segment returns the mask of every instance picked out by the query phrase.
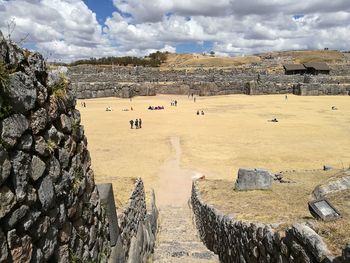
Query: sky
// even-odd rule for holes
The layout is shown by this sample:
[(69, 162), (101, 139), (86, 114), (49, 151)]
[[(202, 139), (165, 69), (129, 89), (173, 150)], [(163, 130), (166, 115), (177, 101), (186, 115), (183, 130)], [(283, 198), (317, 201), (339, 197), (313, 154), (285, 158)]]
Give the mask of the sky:
[(144, 56), (157, 50), (181, 53), (200, 53), (213, 51), (219, 56), (240, 56), (272, 51), (289, 50), (329, 49), (350, 50), (350, 5), (349, 0), (217, 0), (24, 0), (0, 0), (0, 29), (6, 37), (10, 34), (11, 39), (19, 42), (21, 46), (41, 52), (49, 60), (59, 62), (68, 62), (73, 60), (107, 56)]

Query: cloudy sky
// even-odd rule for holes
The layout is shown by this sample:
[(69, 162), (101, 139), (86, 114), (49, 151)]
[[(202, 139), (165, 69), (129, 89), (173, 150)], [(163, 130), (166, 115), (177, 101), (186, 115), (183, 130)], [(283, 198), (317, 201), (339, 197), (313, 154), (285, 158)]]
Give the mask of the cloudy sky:
[(128, 55), (141, 56), (157, 50), (183, 53), (206, 52), (213, 50), (218, 54), (236, 56), (276, 50), (319, 49), (326, 47), (333, 49), (350, 50), (350, 4), (348, 0), (179, 0), (0, 0), (0, 28), (5, 36), (11, 33), (11, 38), (22, 42), (22, 46), (40, 51), (50, 60), (61, 61), (69, 61), (81, 58)]

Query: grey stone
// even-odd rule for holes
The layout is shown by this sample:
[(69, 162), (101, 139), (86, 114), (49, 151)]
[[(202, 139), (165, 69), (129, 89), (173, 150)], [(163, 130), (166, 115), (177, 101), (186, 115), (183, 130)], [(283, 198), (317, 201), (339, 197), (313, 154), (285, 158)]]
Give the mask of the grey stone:
[(29, 184), (28, 183), (27, 196), (27, 203), (30, 205), (34, 204), (37, 200), (37, 193), (35, 188), (34, 188)]
[(17, 224), (27, 213), (29, 211), (29, 207), (25, 205), (22, 205), (22, 206), (14, 211), (13, 212), (6, 221), (7, 226), (10, 228), (11, 228)]
[(44, 259), (43, 253), (42, 253), (41, 249), (37, 248), (35, 248), (34, 250), (33, 248), (32, 261), (33, 262), (37, 263), (41, 263), (45, 262)]
[(235, 189), (239, 191), (250, 190), (268, 190), (272, 188), (272, 182), (273, 180), (271, 175), (268, 171), (261, 169), (250, 169), (240, 168), (238, 172), (238, 177), (235, 184)]
[(21, 150), (26, 151), (30, 151), (33, 143), (33, 137), (29, 134), (24, 134), (21, 138), (19, 142), (18, 147)]
[(55, 127), (56, 126), (51, 125), (50, 129), (46, 130), (44, 136), (45, 140), (50, 140), (56, 143), (56, 145), (59, 145), (63, 137), (63, 135), (62, 133), (60, 134)]
[(44, 210), (47, 210), (52, 207), (53, 203), (54, 203), (55, 197), (53, 185), (52, 181), (50, 177), (45, 177), (41, 183), (38, 192), (39, 199), (41, 203)]
[(63, 244), (65, 244), (69, 242), (72, 230), (72, 224), (68, 221), (64, 223), (61, 230), (60, 230), (58, 235), (59, 241)]
[(66, 149), (62, 148), (60, 148), (59, 151), (59, 161), (61, 165), (62, 169), (66, 169), (68, 167), (70, 159), (70, 155), (68, 151)]
[(54, 182), (58, 180), (61, 174), (61, 169), (59, 161), (53, 156), (50, 160), (48, 164), (48, 173)]
[(8, 157), (8, 154), (6, 150), (0, 144), (0, 186), (1, 186), (3, 182), (7, 179), (10, 174), (11, 170), (11, 163)]
[(80, 125), (81, 120), (81, 116), (80, 111), (76, 109), (72, 109), (71, 111), (71, 115), (73, 118), (75, 125)]
[(22, 72), (17, 72), (9, 75), (9, 83), (7, 91), (7, 95), (9, 98), (9, 102), (10, 104), (16, 112), (23, 113), (32, 109), (35, 107), (35, 102), (37, 98), (37, 94), (36, 89), (34, 86), (33, 80), (28, 76)]
[(7, 240), (9, 248), (11, 249), (21, 244), (21, 241), (18, 235), (17, 234), (16, 229), (13, 229), (7, 232)]
[(18, 138), (20, 138), (24, 132), (28, 129), (29, 125), (28, 121), (27, 120), (24, 115), (20, 114), (14, 114), (9, 117), (3, 120), (2, 127), (2, 133), (1, 135), (3, 142), (7, 144), (12, 147), (16, 144)]
[(13, 170), (12, 179), (13, 183), (15, 187), (16, 196), (18, 201), (22, 201), (26, 198), (27, 192), (28, 181), (30, 170), (30, 155), (20, 151), (16, 152), (15, 153), (15, 154), (12, 158), (12, 172)]
[(11, 68), (17, 68), (18, 66), (18, 64), (23, 63), (25, 59), (23, 50), (18, 47), (14, 42), (7, 41), (8, 49), (7, 57), (8, 61), (9, 64)]
[[(130, 263), (137, 262), (141, 262), (141, 253), (140, 248), (138, 244), (138, 242), (135, 236), (134, 235), (131, 239), (130, 245), (129, 254), (127, 262)], [(176, 256), (175, 254), (174, 256)]]
[(39, 132), (45, 128), (48, 122), (48, 116), (46, 111), (44, 108), (40, 108), (32, 114), (31, 119), (31, 128), (34, 134), (38, 134)]
[(300, 224), (296, 224), (292, 226), (292, 227), (288, 232), (290, 233), (309, 250), (318, 261), (321, 262), (323, 258), (329, 254), (329, 252), (326, 245), (323, 241), (321, 237), (313, 230), (309, 227), (305, 225)]
[(59, 122), (61, 130), (65, 133), (71, 133), (72, 131), (72, 122), (70, 117), (64, 114), (61, 114), (60, 117), (60, 122)]
[(3, 62), (4, 63), (6, 59), (8, 51), (8, 47), (5, 39), (1, 31), (0, 32), (0, 62)]
[(48, 97), (48, 92), (46, 88), (47, 87), (44, 87), (39, 81), (37, 84), (38, 97), (37, 95), (37, 101), (40, 106), (43, 106), (45, 103)]
[(33, 237), (37, 239), (42, 239), (42, 238), (48, 231), (51, 225), (50, 219), (48, 216), (40, 217), (40, 213), (38, 217), (39, 218), (33, 218), (33, 220), (36, 220), (35, 224), (32, 224), (29, 229), (30, 232)]
[(27, 60), (29, 65), (30, 71), (35, 73), (36, 78), (44, 84), (45, 84), (46, 76), (47, 76), (46, 69), (46, 65), (45, 61), (43, 57), (40, 53), (36, 52), (34, 52), (30, 54)]
[(46, 157), (50, 155), (50, 150), (48, 145), (44, 138), (41, 136), (37, 136), (39, 137), (35, 138), (35, 151), (40, 155)]
[(36, 181), (43, 175), (46, 168), (46, 166), (44, 162), (38, 157), (34, 155), (32, 158), (31, 167), (31, 178), (35, 181)]
[(49, 98), (48, 104), (47, 105), (47, 109), (46, 107), (49, 116), (52, 122), (58, 118), (59, 114), (59, 107), (57, 99), (52, 95)]
[(320, 199), (325, 197), (326, 195), (337, 192), (343, 191), (349, 189), (350, 189), (350, 176), (344, 176), (344, 177), (334, 180), (332, 180), (322, 185), (317, 185), (313, 191), (313, 195), (316, 199)]
[(6, 260), (8, 257), (8, 251), (6, 238), (4, 234), (0, 228), (0, 262), (6, 262)]
[(69, 252), (69, 246), (67, 245), (61, 245), (56, 252), (56, 258), (58, 263), (65, 263), (70, 261)]
[(350, 243), (346, 244), (348, 245), (343, 249), (342, 255), (344, 260), (344, 262), (346, 262), (350, 261)]
[(42, 239), (41, 240), (41, 247), (44, 257), (44, 258), (46, 261), (50, 259), (50, 258), (53, 254), (56, 248), (58, 243), (57, 240), (57, 233), (58, 231), (56, 227), (51, 226), (48, 232), (44, 238)]
[[(24, 230), (27, 231), (32, 227), (34, 223), (36, 223), (40, 216), (41, 216), (41, 212), (39, 210), (33, 209), (32, 209), (30, 213), (25, 217), (22, 223), (23, 223)], [(37, 233), (37, 229), (35, 229), (34, 232)]]
[(101, 201), (101, 205), (104, 209), (106, 212), (108, 218), (109, 226), (109, 231), (111, 246), (112, 246), (116, 245), (120, 230), (119, 230), (118, 226), (118, 222), (115, 203), (112, 185), (111, 183), (107, 184), (101, 184), (97, 185), (98, 193)]

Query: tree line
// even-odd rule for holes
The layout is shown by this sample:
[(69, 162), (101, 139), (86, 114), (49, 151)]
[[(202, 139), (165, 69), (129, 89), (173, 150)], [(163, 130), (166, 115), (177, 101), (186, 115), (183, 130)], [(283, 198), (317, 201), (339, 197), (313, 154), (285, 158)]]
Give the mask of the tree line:
[(158, 67), (162, 64), (161, 63), (166, 61), (168, 52), (162, 52), (158, 51), (156, 52), (151, 54), (143, 58), (137, 57), (128, 56), (120, 57), (110, 57), (94, 58), (79, 60), (70, 63), (69, 66), (73, 66), (85, 64), (98, 65), (108, 65), (131, 66), (139, 66)]

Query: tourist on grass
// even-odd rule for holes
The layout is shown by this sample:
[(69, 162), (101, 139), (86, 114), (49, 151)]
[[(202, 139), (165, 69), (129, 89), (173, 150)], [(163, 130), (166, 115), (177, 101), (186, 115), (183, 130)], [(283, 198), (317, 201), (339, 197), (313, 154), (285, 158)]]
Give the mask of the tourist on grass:
[(177, 106), (177, 100), (174, 101), (174, 106)]
[(202, 109), (201, 114), (202, 115), (204, 115), (204, 111)]
[(135, 121), (135, 126), (137, 130), (139, 127), (139, 123), (137, 118)]
[(134, 122), (135, 121), (131, 120), (129, 122), (131, 126), (131, 129), (133, 129)]
[(201, 112), (197, 111), (197, 115), (200, 115), (200, 113)]
[(140, 117), (139, 119), (139, 127), (141, 130), (142, 126), (142, 121)]

